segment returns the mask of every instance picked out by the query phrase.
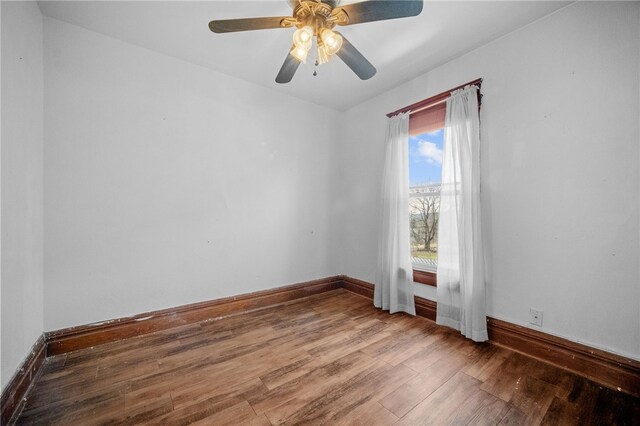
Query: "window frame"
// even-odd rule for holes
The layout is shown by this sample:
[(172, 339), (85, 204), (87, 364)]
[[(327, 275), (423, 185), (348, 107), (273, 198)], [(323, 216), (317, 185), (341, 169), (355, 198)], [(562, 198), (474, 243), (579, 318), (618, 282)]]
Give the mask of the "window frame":
[[(401, 113), (409, 113), (410, 115), (409, 120), (411, 120), (411, 114), (413, 114), (435, 106), (447, 100), (453, 91), (472, 85), (477, 87), (478, 93), (478, 110), (480, 110), (482, 98), (481, 87), (483, 79), (479, 78), (449, 90), (410, 105), (395, 111), (387, 114), (386, 117), (391, 117)], [(414, 282), (436, 287), (437, 287), (437, 273), (416, 267), (412, 262), (413, 278)]]
[(412, 264), (413, 272), (413, 281), (419, 283), (435, 287), (437, 287), (437, 273), (429, 271), (418, 269)]

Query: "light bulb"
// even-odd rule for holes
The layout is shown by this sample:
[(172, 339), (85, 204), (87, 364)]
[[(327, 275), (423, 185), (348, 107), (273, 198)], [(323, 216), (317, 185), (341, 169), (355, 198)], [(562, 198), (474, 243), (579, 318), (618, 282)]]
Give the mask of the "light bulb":
[(310, 26), (306, 26), (301, 29), (303, 30), (300, 37), (303, 42), (307, 42), (310, 41), (313, 36), (313, 30)]
[(325, 38), (326, 41), (324, 42), (326, 43), (328, 47), (333, 48), (336, 46), (337, 42), (337, 38), (333, 34), (326, 37)]
[(290, 54), (299, 61), (305, 63), (306, 63), (306, 59), (308, 54), (308, 49), (303, 46), (296, 46), (291, 50)]
[(310, 26), (306, 26), (299, 29), (294, 32), (293, 36), (293, 40), (294, 44), (298, 47), (306, 47), (308, 50), (311, 46), (313, 34), (313, 30)]
[(321, 34), (321, 38), (323, 43), (326, 47), (326, 51), (328, 55), (332, 55), (338, 52), (341, 47), (343, 42), (343, 38), (338, 34), (328, 29), (324, 29)]

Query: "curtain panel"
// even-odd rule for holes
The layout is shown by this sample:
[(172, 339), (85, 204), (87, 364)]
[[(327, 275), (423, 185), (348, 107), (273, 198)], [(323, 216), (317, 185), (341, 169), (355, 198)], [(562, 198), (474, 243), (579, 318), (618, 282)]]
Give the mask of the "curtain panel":
[(415, 316), (415, 306), (412, 279), (413, 272), (410, 255), (409, 212), (408, 202), (409, 196), (408, 157), (409, 115), (404, 113), (388, 118), (387, 126), (385, 163), (383, 177), (381, 203), (381, 216), (377, 265), (374, 294), (374, 305), (392, 313), (402, 311)]
[(480, 145), (477, 86), (468, 86), (452, 93), (446, 104), (445, 128), (438, 235), (437, 304), (437, 323), (457, 329), (465, 336), (475, 341), (488, 341), (486, 318), (484, 268), (480, 214)]

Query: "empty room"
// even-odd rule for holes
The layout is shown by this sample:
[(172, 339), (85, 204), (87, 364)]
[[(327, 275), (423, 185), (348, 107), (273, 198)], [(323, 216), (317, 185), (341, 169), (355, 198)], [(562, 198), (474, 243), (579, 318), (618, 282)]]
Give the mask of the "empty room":
[(1, 60), (0, 123), (0, 369), (2, 425), (434, 425), (640, 425), (640, 1), (239, 0), (231, 1), (0, 1)]

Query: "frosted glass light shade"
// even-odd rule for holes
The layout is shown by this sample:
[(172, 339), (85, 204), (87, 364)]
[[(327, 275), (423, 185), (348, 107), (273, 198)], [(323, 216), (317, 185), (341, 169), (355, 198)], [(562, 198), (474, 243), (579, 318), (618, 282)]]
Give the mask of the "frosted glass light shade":
[(328, 29), (324, 29), (321, 34), (321, 38), (324, 45), (326, 49), (327, 55), (332, 55), (338, 52), (341, 47), (343, 42), (343, 38), (338, 34)]
[(308, 51), (309, 51), (306, 47), (302, 46), (296, 46), (291, 50), (290, 54), (299, 61), (305, 63), (308, 55)]
[(293, 41), (296, 47), (304, 47), (308, 50), (311, 46), (313, 35), (313, 30), (310, 26), (306, 26), (299, 29), (294, 32), (293, 37)]
[(318, 48), (318, 64), (320, 65), (325, 63), (329, 61), (330, 57), (330, 56), (327, 52), (325, 44), (321, 44)]

